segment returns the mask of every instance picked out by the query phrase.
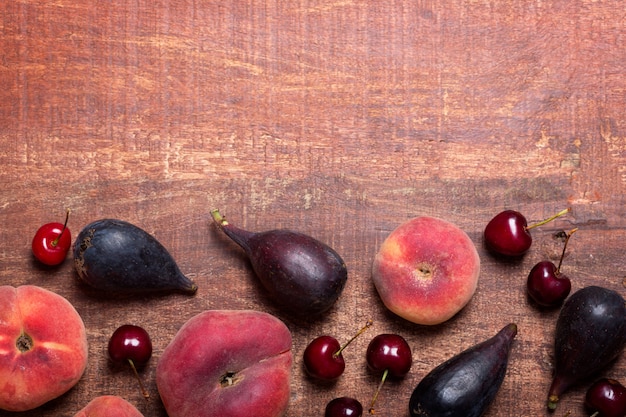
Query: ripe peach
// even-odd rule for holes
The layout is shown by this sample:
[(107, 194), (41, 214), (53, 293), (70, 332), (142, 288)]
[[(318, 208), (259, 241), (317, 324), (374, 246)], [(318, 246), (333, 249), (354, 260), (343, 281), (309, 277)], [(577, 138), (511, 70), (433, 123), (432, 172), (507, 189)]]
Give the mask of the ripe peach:
[(268, 313), (250, 310), (208, 310), (193, 317), (184, 324), (164, 351), (157, 366), (156, 375), (158, 390), (169, 417), (245, 417), (249, 416), (264, 417), (277, 417), (282, 415), (287, 408), (290, 394), (290, 381), (292, 361), (292, 338), (289, 330), (283, 322)]
[(424, 216), (411, 219), (397, 227), (384, 241), (374, 259), (372, 274), (375, 286), (385, 306), (395, 314), (417, 324), (432, 325), (441, 323), (453, 317), (469, 302), (476, 290), (480, 271), (480, 260), (475, 246), (467, 234), (452, 223), (438, 218)]
[(37, 286), (26, 285), (15, 288), (11, 286), (0, 286), (0, 409), (11, 411), (24, 411), (33, 409), (65, 393), (79, 381), (86, 367), (88, 354), (86, 333), (83, 321), (70, 302), (58, 294)]
[(111, 395), (105, 395), (94, 398), (86, 406), (73, 416), (75, 417), (144, 417), (142, 413), (131, 404), (119, 396)]

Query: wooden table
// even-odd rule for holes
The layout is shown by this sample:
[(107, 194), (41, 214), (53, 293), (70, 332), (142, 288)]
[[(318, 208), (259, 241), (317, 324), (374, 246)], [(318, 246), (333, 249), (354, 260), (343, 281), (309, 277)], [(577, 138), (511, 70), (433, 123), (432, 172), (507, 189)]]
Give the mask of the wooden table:
[[(2, 225), (1, 281), (8, 285), (36, 284), (56, 292), (71, 300), (87, 325), (90, 356), (87, 371), (73, 390), (25, 416), (70, 416), (96, 395), (120, 394), (150, 417), (166, 416), (156, 390), (155, 367), (163, 350), (184, 322), (205, 309), (258, 309), (282, 318), (293, 333), (294, 360), (291, 404), (286, 416), (322, 416), (326, 402), (339, 395), (355, 396), (367, 407), (379, 378), (367, 370), (363, 351), (376, 333), (395, 332), (407, 338), (413, 350), (414, 366), (405, 379), (386, 384), (377, 403), (380, 416), (408, 416), (408, 399), (415, 385), (435, 364), (492, 335), (510, 321), (519, 325), (506, 379), (487, 416), (542, 416), (552, 369), (554, 324), (559, 310), (538, 310), (526, 299), (525, 282), (530, 268), (541, 259), (557, 260), (563, 243), (553, 236), (560, 230), (579, 227), (568, 248), (562, 271), (572, 278), (574, 290), (593, 283), (625, 293), (626, 87), (626, 14), (620, 2), (568, 1), (493, 2), (421, 1), (324, 2), (232, 1), (3, 1), (0, 14), (0, 221)], [(371, 262), (382, 240), (401, 222), (419, 215), (437, 216), (456, 223), (469, 234), (479, 250), (483, 267), (478, 290), (470, 304), (452, 320), (435, 327), (415, 326), (387, 312), (371, 284)], [(173, 295), (113, 299), (96, 296), (79, 283), (70, 258), (60, 268), (43, 268), (33, 260), (29, 243), (40, 224), (62, 220), (69, 206), (74, 237), (90, 221), (110, 216), (132, 222), (157, 237), (200, 288), (195, 296)], [(209, 211), (217, 207), (234, 223), (254, 231), (288, 227), (311, 235), (333, 246), (346, 260), (350, 277), (339, 303), (321, 320), (307, 324), (292, 319), (273, 304), (256, 281), (241, 251), (215, 229)], [(567, 207), (572, 214), (533, 231), (535, 242), (528, 254), (518, 262), (501, 262), (483, 248), (482, 231), (489, 220), (502, 209), (518, 209), (534, 222)], [(153, 336), (154, 356), (142, 375), (153, 397), (145, 403), (129, 369), (111, 366), (105, 348), (113, 329), (125, 323), (142, 324)], [(322, 333), (346, 340), (369, 318), (375, 325), (345, 351), (346, 374), (333, 386), (321, 385), (304, 376), (301, 355), (308, 342)], [(583, 416), (581, 384), (565, 396), (556, 415)], [(626, 381), (626, 359), (621, 357), (605, 374)]]

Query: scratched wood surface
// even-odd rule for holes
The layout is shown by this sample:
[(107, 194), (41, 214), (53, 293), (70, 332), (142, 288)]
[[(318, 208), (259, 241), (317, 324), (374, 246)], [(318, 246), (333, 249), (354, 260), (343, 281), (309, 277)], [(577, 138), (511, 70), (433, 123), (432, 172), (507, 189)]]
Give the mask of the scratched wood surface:
[[(408, 416), (408, 399), (414, 386), (435, 364), (492, 335), (510, 321), (519, 325), (506, 379), (487, 416), (543, 416), (552, 367), (552, 347), (556, 310), (537, 311), (523, 292), (527, 273), (538, 260), (557, 259), (562, 243), (553, 237), (557, 231), (578, 226), (563, 266), (575, 289), (595, 283), (625, 293), (626, 87), (626, 12), (619, 1), (344, 1), (76, 1), (1, 1), (0, 24), (0, 282), (10, 285), (35, 284), (57, 292), (72, 301), (87, 326), (90, 359), (84, 376), (72, 391), (30, 413), (0, 412), (2, 416), (69, 416), (97, 395), (119, 394), (148, 416), (166, 416), (155, 386), (155, 367), (163, 350), (186, 319), (208, 308), (261, 309), (282, 318), (292, 331), (294, 359), (291, 402), (286, 416), (322, 416), (326, 402), (337, 396), (354, 396), (367, 406), (379, 379), (366, 369), (364, 354), (369, 339), (378, 333), (396, 332), (408, 339), (413, 349), (414, 365), (405, 379), (384, 385), (377, 407), (380, 416)], [(371, 261), (382, 240), (401, 222), (419, 215), (433, 215), (452, 221), (468, 232), (480, 252), (482, 269), (478, 291), (469, 305), (448, 323), (430, 328), (413, 325), (385, 311), (370, 280)], [(102, 298), (80, 285), (69, 258), (60, 268), (41, 268), (31, 257), (30, 240), (41, 223), (61, 220), (69, 206), (74, 237), (87, 222), (111, 216), (135, 223), (157, 237), (200, 288), (196, 296), (173, 295), (124, 299)], [(254, 231), (288, 227), (311, 235), (333, 246), (348, 264), (349, 279), (342, 297), (328, 315), (312, 323), (298, 322), (275, 307), (258, 284), (241, 252), (214, 229), (208, 210), (218, 207), (232, 222)], [(573, 208), (570, 215), (534, 231), (535, 244), (520, 262), (501, 262), (484, 251), (481, 232), (489, 219), (503, 208), (521, 210), (532, 223), (566, 207)], [(301, 355), (308, 341), (324, 333), (346, 340), (369, 318), (375, 325), (345, 352), (346, 374), (332, 386), (318, 384), (303, 375)], [(152, 335), (155, 355), (141, 374), (153, 397), (145, 403), (130, 370), (110, 365), (105, 347), (112, 330), (125, 322), (143, 325)], [(556, 415), (584, 416), (582, 384), (566, 395)], [(620, 358), (605, 374), (626, 381), (626, 358)]]

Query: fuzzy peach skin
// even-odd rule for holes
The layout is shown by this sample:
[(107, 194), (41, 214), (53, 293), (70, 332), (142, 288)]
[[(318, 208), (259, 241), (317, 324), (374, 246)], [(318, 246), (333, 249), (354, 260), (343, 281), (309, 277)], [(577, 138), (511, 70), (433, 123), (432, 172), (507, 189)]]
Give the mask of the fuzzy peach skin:
[(82, 409), (78, 413), (73, 416), (75, 417), (144, 417), (142, 413), (131, 404), (119, 396), (111, 395), (103, 395), (93, 399)]
[(88, 348), (85, 327), (81, 318), (69, 301), (57, 294), (38, 286), (26, 285), (15, 288), (11, 286), (0, 286), (0, 409), (11, 411), (24, 411), (33, 409), (65, 393), (77, 383), (83, 374), (87, 364)]
[(184, 324), (164, 351), (157, 365), (156, 376), (158, 390), (169, 417), (275, 417), (282, 416), (287, 409), (290, 393), (290, 382), (292, 362), (292, 338), (289, 330), (282, 321), (267, 313), (250, 310), (208, 310), (193, 317)]
[(447, 221), (432, 217), (424, 216), (411, 219), (397, 227), (384, 241), (374, 259), (372, 273), (373, 281), (383, 303), (390, 311), (407, 320), (421, 325), (436, 325), (454, 317), (470, 300), (476, 291), (480, 270), (480, 259), (475, 246), (467, 234), (455, 225)]

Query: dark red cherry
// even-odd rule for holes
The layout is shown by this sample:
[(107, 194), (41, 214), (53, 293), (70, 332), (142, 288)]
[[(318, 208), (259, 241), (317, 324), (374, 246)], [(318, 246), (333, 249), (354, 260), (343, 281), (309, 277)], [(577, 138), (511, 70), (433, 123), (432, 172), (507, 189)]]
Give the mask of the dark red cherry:
[(567, 245), (572, 234), (579, 229), (576, 228), (567, 233), (560, 259), (558, 266), (549, 261), (543, 261), (536, 264), (531, 270), (528, 276), (527, 283), (527, 291), (530, 297), (538, 304), (545, 307), (552, 307), (560, 305), (567, 297), (571, 290), (571, 281), (567, 276), (561, 273), (561, 267)]
[(371, 370), (378, 372), (383, 372), (387, 371), (391, 376), (400, 378), (405, 376), (410, 370), (412, 363), (412, 355), (410, 347), (407, 342), (402, 336), (395, 334), (380, 334), (373, 338), (369, 344), (366, 353), (366, 361)]
[(342, 354), (343, 350), (357, 337), (367, 329), (373, 323), (369, 320), (364, 327), (359, 330), (342, 348), (338, 341), (333, 337), (325, 335), (318, 337), (309, 343), (303, 354), (303, 361), (307, 373), (313, 377), (323, 380), (331, 381), (336, 379), (343, 374), (345, 367), (345, 361)]
[(145, 398), (149, 398), (149, 393), (145, 390), (137, 371), (137, 366), (145, 365), (152, 356), (152, 343), (149, 335), (146, 330), (141, 327), (133, 325), (123, 325), (114, 331), (108, 343), (108, 352), (110, 357), (113, 362), (120, 363), (128, 362), (132, 369), (139, 383), (142, 392)]
[(308, 374), (316, 378), (324, 380), (333, 380), (341, 376), (345, 368), (345, 361), (340, 351), (340, 343), (333, 337), (327, 335), (318, 337), (308, 344), (304, 352), (303, 356), (305, 368)]
[(520, 256), (526, 253), (532, 244), (532, 237), (529, 230), (535, 227), (543, 225), (569, 212), (568, 208), (549, 218), (529, 226), (525, 217), (519, 212), (512, 210), (506, 210), (496, 215), (487, 225), (484, 231), (484, 240), (486, 245), (489, 250), (496, 254), (513, 257)]
[(42, 225), (36, 232), (31, 245), (33, 254), (37, 260), (46, 265), (53, 266), (61, 264), (65, 259), (71, 245), (71, 234), (67, 224), (69, 216), (69, 208), (66, 213), (65, 224), (55, 222)]
[(626, 416), (626, 389), (621, 383), (616, 380), (608, 378), (601, 378), (592, 384), (587, 391), (585, 397), (585, 406), (591, 412), (593, 417), (622, 417)]
[(109, 341), (108, 348), (109, 355), (114, 362), (121, 363), (130, 360), (136, 365), (143, 365), (147, 363), (151, 357), (152, 353), (152, 345), (150, 337), (146, 330), (141, 327), (133, 325), (124, 325), (115, 330)]
[(412, 364), (412, 353), (410, 347), (407, 342), (402, 336), (395, 334), (380, 334), (372, 339), (369, 344), (366, 353), (366, 360), (369, 368), (373, 371), (382, 374), (381, 380), (374, 395), (370, 406), (369, 413), (374, 414), (374, 406), (380, 391), (387, 377), (390, 376), (397, 378), (403, 378), (409, 371)]
[(560, 273), (557, 267), (551, 262), (547, 261), (543, 261), (536, 264), (530, 271), (527, 282), (527, 290), (530, 297), (538, 304), (545, 307), (551, 307), (560, 305), (567, 297), (571, 290), (571, 282), (568, 277)]
[(325, 411), (325, 417), (361, 417), (363, 412), (363, 408), (360, 402), (354, 398), (346, 397), (341, 397), (331, 400), (327, 405)]

